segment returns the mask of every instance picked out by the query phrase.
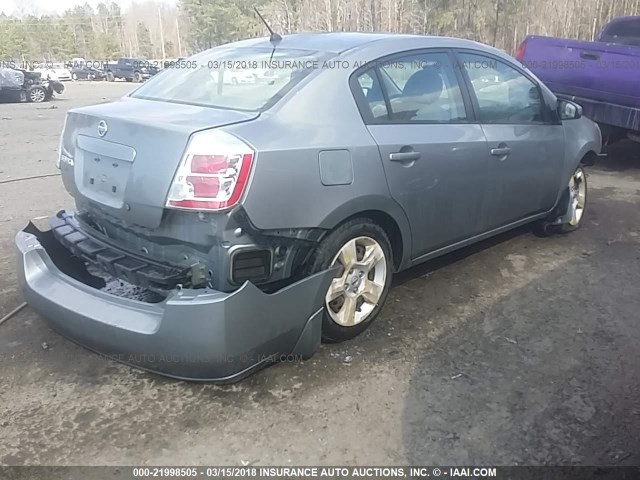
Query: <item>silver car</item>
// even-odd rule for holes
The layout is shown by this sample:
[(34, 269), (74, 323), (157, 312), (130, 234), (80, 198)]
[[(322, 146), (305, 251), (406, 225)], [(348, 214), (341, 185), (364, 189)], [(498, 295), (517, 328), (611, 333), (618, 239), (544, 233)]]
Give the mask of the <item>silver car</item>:
[[(474, 42), (448, 38), (401, 35), (336, 33), (285, 36), (282, 40), (254, 39), (218, 47), (178, 62), (118, 102), (71, 110), (66, 119), (58, 160), (65, 187), (76, 200), (76, 212), (58, 212), (45, 233), (30, 225), (17, 235), (18, 270), (26, 298), (54, 329), (83, 345), (122, 362), (178, 378), (232, 382), (275, 360), (310, 357), (323, 340), (337, 342), (355, 337), (371, 325), (385, 303), (393, 273), (530, 222), (543, 233), (568, 232), (579, 228), (586, 209), (587, 179), (582, 166), (600, 153), (601, 135), (597, 125), (582, 116), (580, 106), (557, 99), (536, 77), (503, 52)], [(233, 84), (217, 81), (227, 70), (246, 71), (247, 75), (274, 72), (262, 81)]]

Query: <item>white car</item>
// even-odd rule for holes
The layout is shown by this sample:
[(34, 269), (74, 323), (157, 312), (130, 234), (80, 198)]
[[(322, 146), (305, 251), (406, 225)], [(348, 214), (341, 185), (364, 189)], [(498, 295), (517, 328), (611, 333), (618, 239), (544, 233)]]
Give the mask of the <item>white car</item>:
[(57, 63), (53, 64), (49, 64), (45, 67), (37, 68), (33, 70), (41, 73), (43, 79), (55, 80), (60, 81), (68, 81), (72, 79), (71, 73), (68, 68), (65, 67), (63, 63)]
[[(256, 77), (249, 71), (245, 70), (225, 69), (223, 73), (223, 84), (231, 84), (235, 85), (240, 84), (249, 84), (256, 83)], [(219, 72), (215, 70), (211, 72), (211, 76), (215, 82), (218, 82)]]

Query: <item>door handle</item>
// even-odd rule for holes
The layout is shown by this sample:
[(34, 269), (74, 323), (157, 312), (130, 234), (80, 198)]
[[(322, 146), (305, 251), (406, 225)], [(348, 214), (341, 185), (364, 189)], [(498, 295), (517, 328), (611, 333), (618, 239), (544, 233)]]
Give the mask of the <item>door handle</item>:
[(511, 148), (507, 147), (498, 147), (500, 148), (495, 148), (490, 151), (491, 155), (500, 157), (507, 156), (511, 153)]
[(401, 152), (391, 153), (388, 158), (392, 161), (401, 162), (408, 162), (417, 160), (421, 157), (421, 153), (416, 151), (411, 151), (407, 152)]
[(581, 52), (580, 55), (581, 58), (588, 60), (596, 60), (600, 59), (600, 54), (588, 52)]

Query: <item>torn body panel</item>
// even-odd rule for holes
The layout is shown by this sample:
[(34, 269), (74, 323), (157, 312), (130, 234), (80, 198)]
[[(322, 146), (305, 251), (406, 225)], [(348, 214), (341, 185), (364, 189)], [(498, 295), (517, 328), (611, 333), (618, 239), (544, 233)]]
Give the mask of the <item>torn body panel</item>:
[(126, 223), (94, 206), (87, 206), (80, 212), (60, 212), (50, 221), (52, 230), (60, 242), (85, 261), (113, 276), (152, 290), (167, 290), (180, 285), (191, 288), (208, 288), (231, 293), (248, 280), (266, 292), (272, 292), (299, 279), (307, 258), (325, 233), (324, 229), (289, 229), (268, 231), (256, 229), (241, 208), (226, 214), (216, 214), (197, 212), (167, 211), (166, 217), (158, 228), (152, 229)]
[(77, 343), (117, 361), (174, 378), (225, 383), (239, 380), (255, 370), (288, 355), (309, 358), (319, 346), (324, 295), (336, 271), (330, 269), (305, 278), (271, 294), (265, 293), (248, 281), (231, 294), (209, 289), (172, 288), (160, 302), (152, 303), (122, 297), (100, 290), (101, 282), (81, 268), (71, 257), (55, 247), (56, 239), (32, 226), (16, 234), (16, 245), (19, 280), (29, 304), (42, 315), (53, 329)]

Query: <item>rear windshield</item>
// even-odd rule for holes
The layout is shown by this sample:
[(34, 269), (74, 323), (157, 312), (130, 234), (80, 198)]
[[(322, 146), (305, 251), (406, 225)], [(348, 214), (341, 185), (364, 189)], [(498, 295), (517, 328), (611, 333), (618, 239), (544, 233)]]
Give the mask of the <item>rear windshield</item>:
[(615, 22), (606, 27), (601, 36), (601, 41), (605, 42), (640, 46), (640, 17), (634, 18), (622, 20)]
[(222, 46), (176, 62), (168, 62), (164, 71), (150, 80), (130, 95), (135, 98), (148, 99), (210, 107), (252, 111), (265, 110), (271, 106), (329, 56), (326, 52), (318, 52), (303, 50), (261, 48), (251, 47), (242, 48)]

